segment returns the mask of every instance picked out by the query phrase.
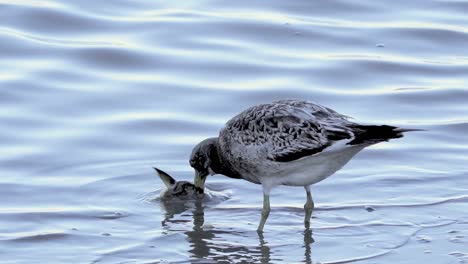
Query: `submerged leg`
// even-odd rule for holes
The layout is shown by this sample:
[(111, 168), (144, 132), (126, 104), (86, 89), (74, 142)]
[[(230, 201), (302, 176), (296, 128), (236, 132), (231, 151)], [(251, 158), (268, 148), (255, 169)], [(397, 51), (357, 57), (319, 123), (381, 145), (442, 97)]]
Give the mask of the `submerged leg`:
[(307, 200), (304, 206), (305, 212), (305, 218), (304, 222), (306, 230), (307, 229), (309, 229), (310, 225), (310, 219), (314, 208), (314, 204), (310, 190), (310, 186), (304, 186), (307, 196)]
[(261, 214), (261, 218), (257, 231), (262, 232), (266, 221), (269, 215), (270, 211), (270, 206), (269, 197), (270, 189), (268, 188), (263, 187), (263, 191), (264, 195), (263, 200), (263, 209)]

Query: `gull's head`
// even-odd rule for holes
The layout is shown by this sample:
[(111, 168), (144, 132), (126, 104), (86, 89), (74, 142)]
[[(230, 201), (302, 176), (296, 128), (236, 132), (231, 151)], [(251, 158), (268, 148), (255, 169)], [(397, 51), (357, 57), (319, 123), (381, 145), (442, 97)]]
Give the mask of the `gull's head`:
[(207, 176), (215, 174), (213, 166), (218, 158), (217, 155), (217, 142), (218, 138), (209, 138), (202, 141), (194, 147), (190, 159), (190, 165), (194, 168), (195, 172), (195, 176), (194, 181), (195, 186), (203, 190)]

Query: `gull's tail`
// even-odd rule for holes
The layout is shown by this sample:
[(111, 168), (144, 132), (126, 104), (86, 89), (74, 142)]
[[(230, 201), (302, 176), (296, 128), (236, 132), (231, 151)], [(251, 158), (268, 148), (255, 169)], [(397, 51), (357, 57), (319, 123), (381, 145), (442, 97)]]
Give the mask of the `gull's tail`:
[(368, 144), (373, 144), (381, 142), (391, 140), (389, 139), (399, 138), (403, 137), (403, 132), (422, 131), (426, 131), (422, 129), (408, 129), (385, 125), (354, 125), (350, 127), (354, 134), (354, 139), (348, 143), (349, 145)]

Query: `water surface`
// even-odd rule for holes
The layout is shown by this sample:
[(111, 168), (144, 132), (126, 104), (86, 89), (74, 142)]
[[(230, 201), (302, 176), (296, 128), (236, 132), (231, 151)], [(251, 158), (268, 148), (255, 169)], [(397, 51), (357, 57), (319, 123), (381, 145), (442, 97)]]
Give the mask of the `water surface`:
[[(364, 1), (186, 1), (175, 3), (164, 1), (0, 1), (0, 194), (0, 251), (2, 263), (214, 263), (218, 262), (303, 263), (468, 263), (468, 176), (467, 161), (468, 139), (468, 49), (468, 3), (463, 1)], [(306, 99), (323, 104), (363, 122), (423, 128), (429, 130), (368, 148), (356, 156), (343, 170), (312, 188), (316, 207), (312, 221), (312, 232), (304, 232), (302, 207), (306, 197), (302, 188), (280, 187), (272, 191), (272, 211), (262, 237), (255, 231), (260, 215), (262, 198), (260, 186), (220, 176), (209, 177), (207, 186), (224, 197), (206, 202), (166, 203), (158, 198), (163, 185), (154, 175), (152, 166), (157, 166), (181, 180), (192, 180), (193, 173), (187, 161), (192, 148), (199, 140), (216, 135), (229, 118), (251, 105), (289, 98)]]

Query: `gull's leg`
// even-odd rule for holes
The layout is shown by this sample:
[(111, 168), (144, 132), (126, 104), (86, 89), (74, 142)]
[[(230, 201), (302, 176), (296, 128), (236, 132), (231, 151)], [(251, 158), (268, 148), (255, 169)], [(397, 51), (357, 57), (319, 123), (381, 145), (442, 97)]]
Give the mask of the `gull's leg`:
[(310, 225), (310, 219), (314, 208), (314, 204), (310, 190), (310, 186), (304, 186), (307, 196), (307, 200), (304, 206), (305, 212), (305, 218), (304, 222), (306, 230), (307, 229), (309, 229)]
[(257, 231), (262, 232), (266, 221), (269, 215), (270, 211), (270, 204), (269, 200), (270, 188), (263, 186), (263, 191), (264, 195), (263, 200), (263, 209), (261, 214), (261, 218)]

